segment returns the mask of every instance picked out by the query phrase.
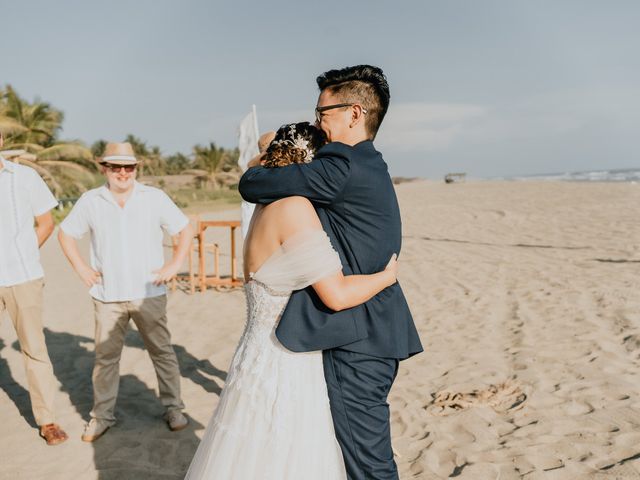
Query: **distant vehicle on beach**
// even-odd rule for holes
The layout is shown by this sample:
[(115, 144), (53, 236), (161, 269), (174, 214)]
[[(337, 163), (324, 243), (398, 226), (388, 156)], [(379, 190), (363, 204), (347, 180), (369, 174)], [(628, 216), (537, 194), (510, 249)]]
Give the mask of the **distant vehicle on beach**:
[(460, 182), (464, 182), (466, 177), (466, 173), (449, 173), (445, 175), (444, 179), (445, 183), (449, 184), (450, 183)]

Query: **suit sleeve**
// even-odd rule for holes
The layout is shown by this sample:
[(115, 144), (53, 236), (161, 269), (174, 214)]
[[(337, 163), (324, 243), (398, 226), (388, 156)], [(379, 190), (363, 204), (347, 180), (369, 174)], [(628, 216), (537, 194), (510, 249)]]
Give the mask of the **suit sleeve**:
[(351, 147), (338, 143), (327, 145), (318, 151), (313, 161), (307, 164), (295, 164), (283, 167), (273, 168), (254, 167), (245, 172), (240, 181), (239, 190), (244, 200), (253, 203), (268, 204), (285, 197), (296, 196), (302, 196), (317, 204), (326, 205), (332, 204), (342, 192), (348, 180), (350, 173), (349, 151)]

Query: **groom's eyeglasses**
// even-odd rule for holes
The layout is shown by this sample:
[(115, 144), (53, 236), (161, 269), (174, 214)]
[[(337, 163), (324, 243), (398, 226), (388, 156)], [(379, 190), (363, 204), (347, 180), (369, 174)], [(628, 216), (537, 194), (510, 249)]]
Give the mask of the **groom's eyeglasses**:
[[(323, 112), (333, 109), (354, 106), (360, 104), (352, 103), (340, 103), (342, 104), (337, 104), (324, 106), (315, 108), (315, 114), (316, 120), (319, 124), (321, 121)], [(365, 115), (367, 113), (367, 109), (361, 106), (362, 111)]]

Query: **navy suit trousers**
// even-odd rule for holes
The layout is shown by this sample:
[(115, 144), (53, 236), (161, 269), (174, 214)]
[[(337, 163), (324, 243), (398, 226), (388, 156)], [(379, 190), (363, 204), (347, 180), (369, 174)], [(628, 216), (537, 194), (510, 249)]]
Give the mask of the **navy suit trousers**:
[(395, 359), (374, 357), (369, 355), (337, 349), (323, 351), (324, 369), (336, 435), (342, 451), (349, 480), (398, 480), (398, 475), (391, 444), (389, 407), (387, 401), (388, 395), (397, 374), (399, 361)]

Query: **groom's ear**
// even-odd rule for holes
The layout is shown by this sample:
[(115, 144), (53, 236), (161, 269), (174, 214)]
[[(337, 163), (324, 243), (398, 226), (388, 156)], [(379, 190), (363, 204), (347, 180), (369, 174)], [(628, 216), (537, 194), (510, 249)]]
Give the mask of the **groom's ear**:
[(361, 105), (357, 104), (352, 106), (351, 115), (351, 119), (349, 127), (353, 128), (358, 125), (362, 125), (362, 126), (366, 131), (365, 118), (365, 113)]

